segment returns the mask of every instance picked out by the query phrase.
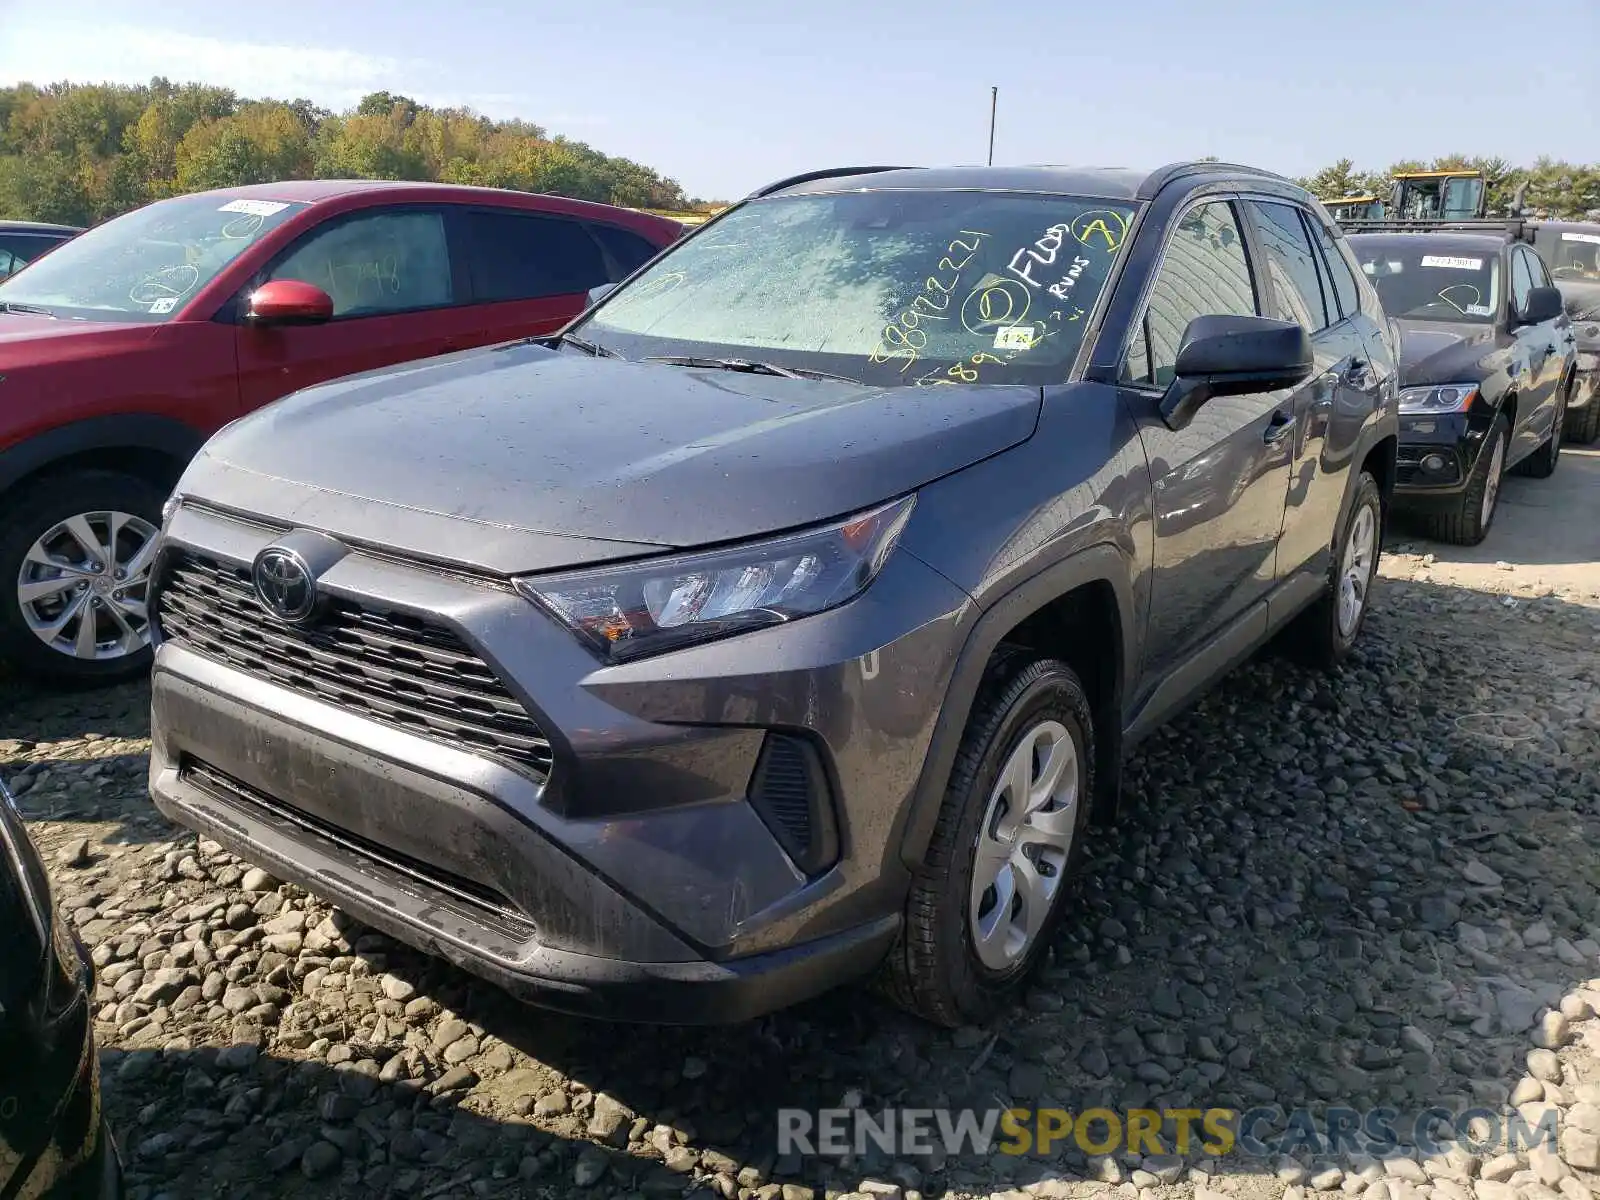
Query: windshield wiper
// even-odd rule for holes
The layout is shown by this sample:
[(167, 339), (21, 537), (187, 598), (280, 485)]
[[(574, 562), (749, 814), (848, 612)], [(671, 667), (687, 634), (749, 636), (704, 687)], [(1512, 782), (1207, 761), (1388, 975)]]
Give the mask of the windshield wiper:
[(45, 308), (29, 305), (0, 301), (0, 311), (21, 315), (37, 315), (56, 318), (56, 314)]
[(558, 335), (558, 343), (567, 343), (595, 357), (619, 358), (624, 357), (616, 351), (570, 333)]
[(785, 378), (827, 380), (855, 383), (860, 381), (841, 375), (809, 368), (790, 368), (770, 363), (739, 358), (727, 358), (670, 355), (649, 357), (645, 361), (681, 366), (708, 369), (719, 369), (776, 376)]

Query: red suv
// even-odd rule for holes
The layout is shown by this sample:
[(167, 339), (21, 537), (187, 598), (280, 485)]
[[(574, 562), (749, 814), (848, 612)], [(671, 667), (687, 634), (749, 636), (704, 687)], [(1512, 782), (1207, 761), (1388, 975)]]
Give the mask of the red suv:
[(619, 281), (683, 233), (676, 221), (590, 203), (490, 189), (376, 181), (315, 181), (250, 186), (162, 200), (88, 231), (0, 284), (0, 655), (28, 674), (66, 681), (110, 680), (146, 669), (149, 654), (144, 582), (162, 505), (184, 464), (211, 433), (238, 416), (296, 390), (338, 377), (467, 348), (555, 332), (582, 309), (590, 289)]

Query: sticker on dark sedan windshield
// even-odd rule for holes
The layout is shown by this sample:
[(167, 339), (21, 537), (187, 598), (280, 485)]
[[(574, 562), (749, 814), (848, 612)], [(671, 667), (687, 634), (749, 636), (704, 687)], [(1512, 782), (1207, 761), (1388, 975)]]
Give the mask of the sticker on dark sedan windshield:
[(1560, 234), (1561, 240), (1587, 243), (1600, 245), (1600, 234), (1593, 234), (1565, 231)]
[(289, 203), (244, 199), (236, 199), (219, 207), (218, 211), (245, 214), (261, 217), (272, 216), (288, 208)]
[(1421, 260), (1421, 266), (1426, 267), (1434, 267), (1477, 271), (1482, 269), (1483, 263), (1482, 258), (1475, 258), (1440, 256), (1424, 255)]

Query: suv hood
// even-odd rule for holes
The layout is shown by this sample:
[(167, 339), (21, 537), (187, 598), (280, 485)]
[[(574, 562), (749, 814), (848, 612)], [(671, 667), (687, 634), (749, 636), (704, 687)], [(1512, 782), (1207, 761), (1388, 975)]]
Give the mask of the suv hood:
[(96, 356), (124, 347), (143, 344), (158, 334), (163, 326), (155, 324), (100, 322), (53, 318), (40, 315), (0, 311), (0, 375), (10, 370)]
[(1493, 325), (1398, 319), (1396, 323), (1402, 334), (1401, 363), (1402, 386), (1481, 381), (1495, 366), (1489, 358), (1500, 346)]
[(870, 506), (1016, 445), (1031, 436), (1041, 408), (1041, 390), (1022, 386), (887, 388), (592, 358), (525, 342), (353, 377), (298, 393), (236, 422), (211, 441), (179, 487), (187, 495), (356, 540), (504, 574), (741, 539), (810, 524)]

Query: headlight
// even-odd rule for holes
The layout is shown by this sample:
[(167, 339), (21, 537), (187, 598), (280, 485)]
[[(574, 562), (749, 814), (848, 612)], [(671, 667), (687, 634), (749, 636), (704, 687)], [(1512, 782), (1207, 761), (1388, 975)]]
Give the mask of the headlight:
[(1479, 392), (1475, 383), (1458, 383), (1402, 389), (1399, 396), (1400, 411), (1406, 413), (1449, 413), (1466, 411)]
[(812, 615), (840, 605), (860, 594), (883, 568), (912, 510), (914, 497), (908, 496), (835, 524), (775, 539), (714, 551), (593, 570), (520, 579), (515, 584), (521, 593), (547, 608), (610, 661), (618, 661)]

